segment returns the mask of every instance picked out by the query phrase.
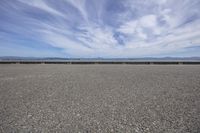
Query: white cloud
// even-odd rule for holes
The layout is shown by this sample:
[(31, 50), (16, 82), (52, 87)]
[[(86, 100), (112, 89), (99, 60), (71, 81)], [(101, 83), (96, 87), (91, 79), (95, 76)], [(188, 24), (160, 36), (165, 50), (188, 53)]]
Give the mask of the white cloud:
[(85, 2), (87, 1), (83, 0), (65, 0), (68, 2), (78, 10), (86, 21), (88, 21), (88, 16), (85, 6)]
[[(166, 0), (158, 1), (145, 1), (143, 2), (135, 0), (134, 3), (144, 6), (155, 5), (159, 7), (159, 8), (155, 10), (159, 12), (145, 12), (139, 16), (128, 21), (126, 20), (118, 29), (114, 29), (123, 34), (127, 35), (129, 39), (125, 40), (125, 46), (120, 46), (114, 36), (113, 28), (105, 25), (101, 26), (90, 21), (88, 14), (86, 9), (85, 0), (65, 0), (68, 2), (78, 10), (83, 17), (85, 22), (87, 22), (82, 25), (80, 25), (76, 28), (85, 32), (71, 32), (65, 24), (64, 22), (57, 22), (50, 26), (42, 26), (45, 32), (42, 32), (41, 36), (47, 43), (53, 45), (51, 46), (62, 48), (66, 52), (73, 56), (80, 55), (87, 56), (91, 55), (114, 56), (142, 56), (156, 54), (169, 53), (174, 51), (179, 51), (187, 47), (195, 46), (199, 46), (199, 42), (197, 38), (200, 36), (199, 28), (199, 21), (195, 21), (184, 26), (178, 27), (183, 21), (188, 16), (184, 16), (186, 10), (182, 11), (181, 8), (187, 9), (184, 4), (180, 4), (177, 9), (173, 7), (168, 5), (172, 2)], [(52, 13), (56, 14), (58, 11), (43, 3), (37, 1), (36, 5), (43, 9)], [(137, 10), (141, 10), (141, 14), (143, 10), (139, 6)], [(133, 4), (131, 8), (135, 8), (136, 5)]]
[(155, 15), (149, 14), (151, 15), (147, 15), (140, 18), (136, 20), (133, 20), (126, 22), (118, 29), (118, 31), (124, 33), (124, 34), (128, 34), (142, 39), (148, 39), (148, 34), (146, 33), (145, 32), (146, 29), (151, 31), (153, 35), (154, 34), (157, 35), (161, 33), (162, 28), (158, 26), (157, 21), (157, 16)]
[(65, 15), (58, 11), (54, 9), (50, 6), (43, 0), (17, 0), (30, 6), (31, 6), (41, 9), (52, 14), (57, 15), (64, 17), (65, 17)]
[(142, 27), (153, 28), (157, 26), (157, 19), (156, 15), (149, 15), (142, 17), (139, 21), (139, 22)]
[(43, 41), (44, 41), (49, 44), (55, 47), (62, 48), (63, 50), (64, 51), (71, 55), (82, 56), (80, 55), (87, 56), (91, 54), (93, 54), (93, 50), (84, 46), (77, 42), (68, 38), (64, 35), (58, 33), (42, 30), (41, 29), (40, 33), (43, 39)]
[[(88, 0), (63, 0), (62, 2), (70, 7), (69, 9), (59, 8), (60, 4), (55, 3), (42, 0), (34, 0), (30, 1), (26, 0), (17, 0), (30, 6), (38, 8), (50, 14), (54, 16), (46, 19), (45, 16), (38, 16), (36, 17), (32, 14), (25, 13), (27, 15), (17, 13), (17, 18), (12, 20), (24, 21), (25, 27), (21, 24), (12, 25), (12, 29), (15, 29), (14, 33), (17, 33), (26, 37), (32, 35), (35, 37), (29, 37), (30, 40), (35, 38), (54, 47), (62, 49), (66, 53), (72, 56), (95, 57), (93, 56), (112, 57), (125, 57), (146, 56), (166, 54), (168, 53), (180, 51), (188, 47), (200, 46), (200, 32), (199, 8), (197, 8), (198, 1), (182, 0), (172, 1), (174, 0), (127, 0), (122, 2), (125, 8), (123, 9), (113, 8), (116, 6), (114, 2), (109, 5), (104, 5), (104, 7), (100, 4), (109, 4), (105, 1), (92, 2), (96, 4), (87, 5)], [(113, 16), (117, 16), (116, 21), (120, 20), (119, 24), (114, 21), (106, 20)], [(94, 13), (90, 13), (88, 9), (96, 7), (94, 6), (100, 7), (95, 9)], [(23, 10), (20, 10), (21, 13), (30, 9), (23, 6)], [(119, 40), (124, 41), (121, 44)], [(23, 35), (30, 32), (31, 34)], [(18, 17), (22, 17), (19, 20)]]
[(134, 34), (138, 24), (137, 25), (138, 22), (134, 20), (132, 21), (130, 21), (120, 26), (121, 27), (117, 30), (120, 32), (127, 34)]
[(86, 33), (80, 33), (80, 35), (78, 37), (80, 41), (82, 41), (91, 47), (91, 48), (96, 49), (101, 49), (112, 48), (116, 46), (117, 42), (114, 38), (111, 29), (107, 28), (102, 28), (94, 26), (89, 26), (91, 27), (81, 27), (81, 29), (83, 29), (87, 31)]

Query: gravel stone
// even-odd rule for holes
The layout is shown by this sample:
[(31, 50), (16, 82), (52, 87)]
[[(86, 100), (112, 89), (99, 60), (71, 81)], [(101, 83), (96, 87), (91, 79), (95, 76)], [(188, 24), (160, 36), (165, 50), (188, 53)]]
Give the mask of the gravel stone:
[(200, 133), (200, 65), (108, 65), (100, 65), (96, 64), (90, 65), (58, 65), (54, 64), (50, 65), (30, 64), (31, 65), (13, 64), (0, 64), (0, 132), (4, 133), (15, 132), (25, 133), (32, 132), (84, 133), (92, 133), (96, 132), (103, 133), (111, 133), (109, 132), (120, 133)]

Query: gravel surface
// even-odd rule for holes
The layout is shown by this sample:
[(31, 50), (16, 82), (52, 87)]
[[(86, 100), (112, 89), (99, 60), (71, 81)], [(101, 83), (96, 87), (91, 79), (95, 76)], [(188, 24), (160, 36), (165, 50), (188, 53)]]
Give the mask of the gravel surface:
[(96, 132), (103, 133), (109, 132), (130, 133), (200, 133), (200, 65), (21, 65), (17, 65), (0, 65), (0, 132), (6, 133), (13, 132), (39, 132), (92, 133)]

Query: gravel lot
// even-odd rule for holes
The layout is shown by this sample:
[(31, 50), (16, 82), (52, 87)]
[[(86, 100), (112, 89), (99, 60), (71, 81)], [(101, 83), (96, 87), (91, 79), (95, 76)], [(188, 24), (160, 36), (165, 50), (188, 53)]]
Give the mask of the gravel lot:
[(25, 65), (19, 64), (13, 65), (0, 65), (0, 132), (6, 133), (13, 132), (64, 132), (75, 133), (79, 132), (84, 133), (104, 132), (135, 133), (200, 133), (200, 65), (55, 65)]

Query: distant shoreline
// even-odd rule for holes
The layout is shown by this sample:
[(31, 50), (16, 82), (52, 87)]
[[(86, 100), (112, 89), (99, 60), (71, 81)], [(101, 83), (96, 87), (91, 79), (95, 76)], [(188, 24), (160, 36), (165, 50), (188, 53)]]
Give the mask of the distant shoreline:
[(190, 65), (200, 65), (200, 60), (2, 60), (1, 59), (0, 64), (124, 64), (147, 65), (154, 65), (152, 64), (159, 65), (182, 65), (186, 64)]
[(163, 57), (159, 58), (153, 57), (135, 58), (104, 58), (98, 57), (100, 58), (68, 58), (50, 57), (26, 57), (8, 56), (3, 56), (5, 57), (0, 57), (0, 64), (148, 64), (172, 64), (200, 64), (200, 57)]

